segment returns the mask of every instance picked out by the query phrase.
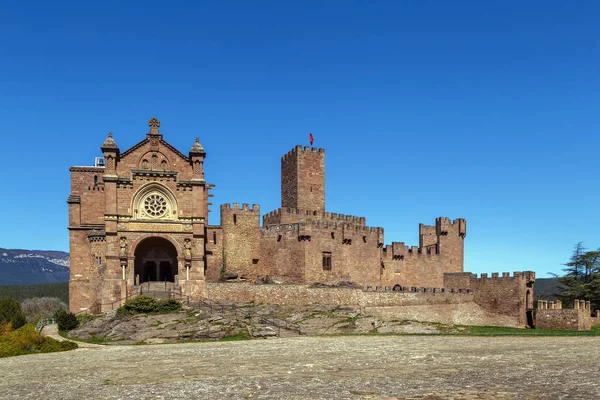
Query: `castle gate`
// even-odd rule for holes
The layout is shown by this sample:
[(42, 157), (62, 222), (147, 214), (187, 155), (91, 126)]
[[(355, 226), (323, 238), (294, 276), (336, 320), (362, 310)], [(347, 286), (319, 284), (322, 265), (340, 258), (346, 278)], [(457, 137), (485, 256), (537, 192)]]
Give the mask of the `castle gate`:
[(143, 240), (136, 246), (135, 253), (135, 276), (139, 275), (139, 283), (151, 281), (161, 281), (174, 282), (177, 272), (177, 251), (175, 247), (169, 240), (158, 237), (150, 237)]

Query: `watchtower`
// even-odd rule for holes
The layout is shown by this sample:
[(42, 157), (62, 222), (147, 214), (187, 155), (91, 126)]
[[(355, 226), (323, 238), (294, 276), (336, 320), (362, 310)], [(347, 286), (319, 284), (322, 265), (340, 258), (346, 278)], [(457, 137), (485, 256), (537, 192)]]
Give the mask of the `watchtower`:
[(281, 158), (281, 191), (282, 207), (286, 207), (300, 210), (319, 211), (325, 211), (325, 182), (324, 149), (297, 145), (297, 146)]

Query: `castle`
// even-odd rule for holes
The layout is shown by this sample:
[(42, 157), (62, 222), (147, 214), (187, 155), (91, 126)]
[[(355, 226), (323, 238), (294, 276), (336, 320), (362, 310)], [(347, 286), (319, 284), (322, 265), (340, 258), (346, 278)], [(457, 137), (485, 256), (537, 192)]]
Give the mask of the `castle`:
[[(419, 225), (419, 246), (408, 247), (402, 241), (384, 245), (384, 228), (366, 226), (366, 218), (325, 211), (325, 150), (296, 146), (281, 158), (281, 207), (264, 215), (260, 224), (261, 213), (258, 205), (223, 204), (220, 208), (221, 225), (210, 225), (208, 219), (210, 191), (214, 185), (206, 182), (203, 168), (206, 153), (197, 137), (186, 156), (166, 142), (159, 130), (160, 122), (152, 117), (146, 138), (122, 153), (110, 132), (102, 145), (103, 158), (99, 158), (95, 166), (75, 166), (70, 168), (71, 192), (68, 198), (71, 261), (70, 308), (73, 312), (85, 311), (98, 304), (107, 304), (124, 299), (141, 284), (148, 282), (169, 282), (184, 294), (193, 298), (218, 297), (212, 284), (223, 280), (252, 281), (267, 278), (283, 285), (327, 284), (344, 281), (371, 288), (399, 292), (421, 288), (459, 288), (477, 297), (473, 288), (503, 288), (503, 284), (496, 285), (484, 284), (472, 274), (464, 273), (464, 242), (466, 235), (466, 220), (438, 217), (433, 225)], [(523, 316), (533, 305), (533, 272), (502, 278), (520, 282), (510, 291), (515, 300), (509, 303), (504, 292), (495, 289), (493, 309), (507, 307)], [(497, 275), (485, 282), (501, 281)]]

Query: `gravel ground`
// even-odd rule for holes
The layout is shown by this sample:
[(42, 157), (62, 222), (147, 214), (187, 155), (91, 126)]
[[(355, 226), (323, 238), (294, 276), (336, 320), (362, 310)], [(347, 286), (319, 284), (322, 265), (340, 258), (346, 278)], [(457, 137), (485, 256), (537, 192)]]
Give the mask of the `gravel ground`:
[(60, 353), (31, 355), (0, 359), (0, 399), (178, 399), (182, 398), (203, 399), (539, 399), (600, 399), (600, 352), (597, 337), (488, 337), (434, 336), (340, 336), (336, 337), (301, 337), (231, 342), (219, 342), (86, 348)]

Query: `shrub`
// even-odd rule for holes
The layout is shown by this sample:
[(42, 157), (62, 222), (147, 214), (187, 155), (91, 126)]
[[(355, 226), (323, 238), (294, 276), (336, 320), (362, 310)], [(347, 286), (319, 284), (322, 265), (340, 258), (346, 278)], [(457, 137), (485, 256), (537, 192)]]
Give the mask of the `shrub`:
[(118, 308), (116, 314), (118, 316), (125, 316), (139, 314), (146, 314), (167, 313), (180, 310), (182, 306), (180, 302), (174, 299), (167, 299), (158, 301), (151, 297), (142, 295), (139, 295), (125, 302), (124, 305)]
[(28, 323), (35, 323), (41, 318), (47, 317), (55, 314), (56, 311), (60, 309), (67, 311), (68, 309), (67, 305), (58, 298), (54, 297), (38, 297), (34, 298), (29, 298), (22, 301), (20, 305)]
[(10, 298), (2, 298), (0, 301), (0, 322), (4, 322), (7, 321), (11, 322), (12, 328), (17, 329), (24, 325), (26, 321), (25, 317), (18, 302)]
[(182, 306), (181, 302), (177, 300), (173, 299), (163, 299), (165, 300), (160, 300), (156, 303), (158, 303), (159, 312), (165, 312), (165, 313), (177, 311), (181, 310)]
[(5, 334), (6, 334), (10, 333), (13, 329), (12, 330), (12, 325), (10, 321), (2, 321), (4, 322), (0, 322), (0, 337)]
[(32, 324), (27, 324), (18, 329), (0, 336), (0, 358), (4, 357), (21, 355), (35, 353), (43, 353), (70, 350), (79, 347), (76, 343), (69, 341), (63, 341), (61, 342), (51, 338), (43, 336), (36, 332)]
[(58, 325), (58, 329), (66, 331), (74, 329), (78, 326), (78, 322), (77, 317), (73, 313), (65, 311), (64, 309), (59, 309), (55, 312), (54, 317)]

